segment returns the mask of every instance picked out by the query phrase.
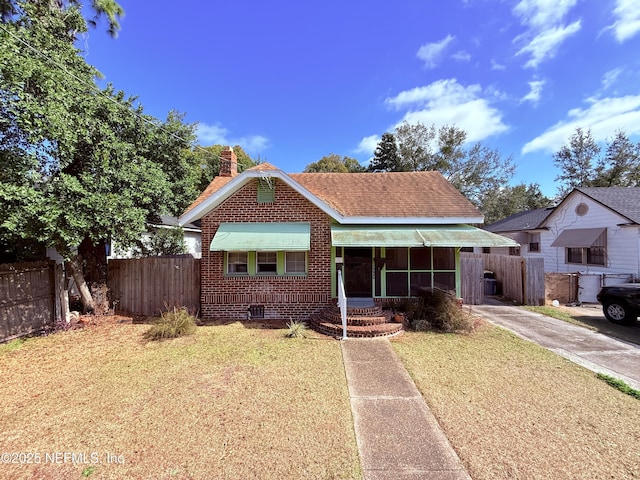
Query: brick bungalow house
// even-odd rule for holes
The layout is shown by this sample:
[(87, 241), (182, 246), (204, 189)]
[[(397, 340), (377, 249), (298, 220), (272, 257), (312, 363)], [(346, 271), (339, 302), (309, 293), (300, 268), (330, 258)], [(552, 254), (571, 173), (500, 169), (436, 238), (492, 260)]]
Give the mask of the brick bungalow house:
[(235, 152), (228, 146), (222, 153), (220, 173), (179, 219), (181, 224), (200, 220), (202, 235), (201, 286), (201, 314), (203, 319), (241, 319), (250, 318), (308, 320), (311, 316), (334, 304), (337, 296), (337, 271), (341, 269), (347, 298), (367, 298), (372, 305), (395, 299), (415, 296), (421, 289), (437, 287), (460, 296), (460, 248), (479, 246), (516, 246), (513, 240), (467, 225), (482, 223), (482, 214), (437, 172), (357, 173), (312, 173), (288, 174), (266, 162), (238, 174)]

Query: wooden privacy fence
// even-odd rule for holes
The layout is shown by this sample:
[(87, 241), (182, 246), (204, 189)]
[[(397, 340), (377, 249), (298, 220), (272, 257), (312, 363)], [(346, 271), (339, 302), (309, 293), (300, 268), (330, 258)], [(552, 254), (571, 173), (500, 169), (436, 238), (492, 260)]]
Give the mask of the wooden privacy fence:
[(61, 320), (66, 310), (62, 307), (65, 300), (63, 285), (62, 266), (52, 261), (45, 262), (35, 262), (0, 265), (0, 341), (5, 341), (21, 336), (40, 331), (47, 326), (52, 326), (56, 320)]
[[(471, 272), (468, 267), (473, 263), (471, 258), (481, 258), (483, 262), (483, 270), (494, 272), (498, 291), (505, 297), (525, 305), (545, 305), (545, 299), (544, 258), (492, 254), (478, 254), (465, 252), (461, 254), (461, 271), (463, 291), (464, 292), (465, 277), (469, 276), (471, 282), (484, 282), (484, 278), (480, 281), (477, 274), (477, 264)], [(471, 304), (479, 299), (476, 297), (464, 301)]]
[(175, 306), (188, 308), (191, 313), (198, 314), (200, 307), (200, 259), (195, 259), (190, 255), (165, 257), (151, 257), (136, 259), (120, 259), (110, 260), (108, 264), (108, 286), (115, 310), (132, 315), (157, 315), (161, 312)]

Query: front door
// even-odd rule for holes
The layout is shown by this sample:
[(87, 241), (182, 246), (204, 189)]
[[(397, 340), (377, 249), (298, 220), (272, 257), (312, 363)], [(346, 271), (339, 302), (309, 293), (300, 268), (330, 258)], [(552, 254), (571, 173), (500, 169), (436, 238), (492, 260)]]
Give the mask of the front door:
[(345, 289), (346, 297), (372, 297), (372, 252), (371, 248), (344, 248), (344, 265), (343, 270)]

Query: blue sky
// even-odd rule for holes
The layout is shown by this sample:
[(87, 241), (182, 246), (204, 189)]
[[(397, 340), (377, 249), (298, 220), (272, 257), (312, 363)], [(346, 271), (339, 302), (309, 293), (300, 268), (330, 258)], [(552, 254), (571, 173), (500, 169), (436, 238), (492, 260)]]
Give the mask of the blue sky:
[(89, 63), (97, 67), (116, 88), (138, 97), (146, 112), (162, 119), (172, 109), (186, 114), (186, 121), (198, 123), (199, 144), (240, 144), (248, 153), (293, 174), (330, 153), (351, 156), (366, 164), (383, 132), (392, 130), (404, 120), (432, 125), (455, 124), (468, 132), (469, 142), (480, 141), (512, 157), (518, 169), (512, 183), (539, 182), (545, 195), (554, 196), (556, 189), (552, 156), (578, 126), (591, 129), (595, 139), (605, 141), (621, 128), (636, 142), (640, 135), (640, 0), (371, 0), (367, 2), (273, 0), (269, 2), (237, 0), (231, 2), (119, 0), (125, 11), (118, 39), (111, 39), (101, 24), (78, 42)]

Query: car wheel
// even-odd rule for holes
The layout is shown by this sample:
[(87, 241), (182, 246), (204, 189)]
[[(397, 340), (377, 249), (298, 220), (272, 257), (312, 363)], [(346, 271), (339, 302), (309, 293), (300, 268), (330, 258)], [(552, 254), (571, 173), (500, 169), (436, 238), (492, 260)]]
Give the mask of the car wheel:
[(604, 304), (603, 311), (606, 318), (612, 323), (628, 325), (635, 323), (637, 317), (635, 312), (623, 303), (612, 301)]

